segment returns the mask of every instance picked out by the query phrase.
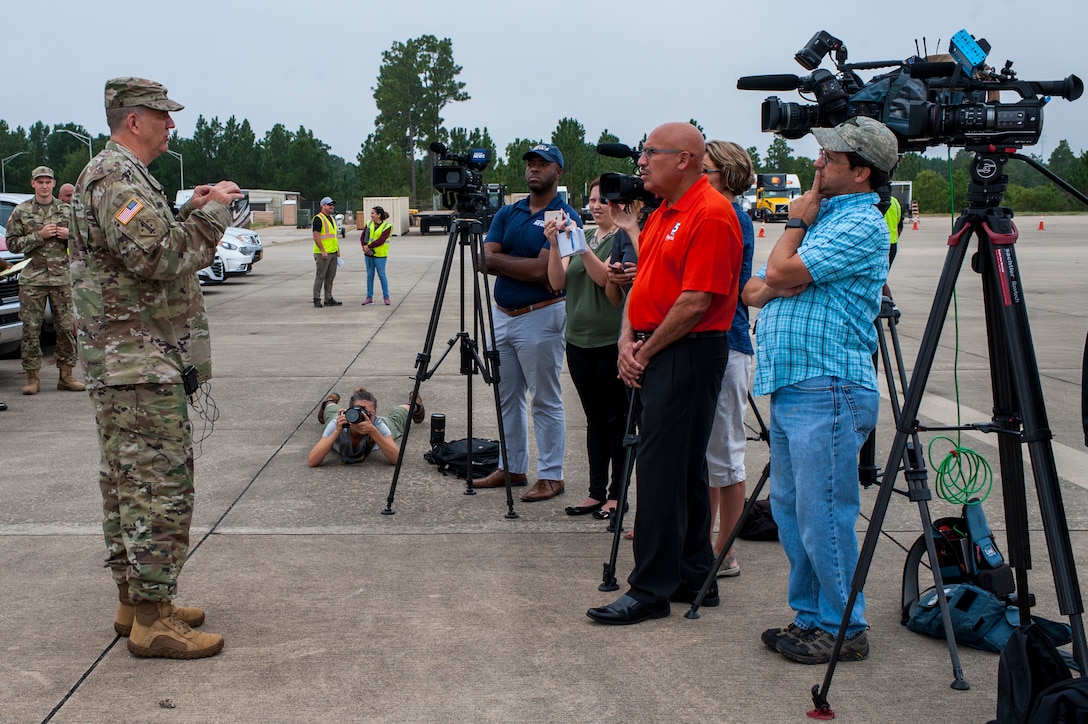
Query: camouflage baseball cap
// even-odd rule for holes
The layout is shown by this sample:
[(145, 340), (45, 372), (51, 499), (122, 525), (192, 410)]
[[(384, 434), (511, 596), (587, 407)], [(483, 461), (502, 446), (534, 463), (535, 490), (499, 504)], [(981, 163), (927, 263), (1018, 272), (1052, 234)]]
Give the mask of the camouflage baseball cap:
[(898, 164), (898, 144), (895, 136), (885, 125), (874, 119), (862, 116), (849, 119), (833, 128), (813, 128), (812, 133), (821, 147), (827, 151), (856, 153), (877, 168), (888, 173)]
[(51, 168), (44, 166), (39, 166), (32, 170), (32, 181), (40, 177), (44, 177), (55, 178), (54, 172)]
[(135, 77), (121, 77), (108, 80), (105, 85), (105, 109), (141, 106), (163, 111), (180, 111), (185, 107), (167, 97), (167, 89), (159, 83), (146, 79)]

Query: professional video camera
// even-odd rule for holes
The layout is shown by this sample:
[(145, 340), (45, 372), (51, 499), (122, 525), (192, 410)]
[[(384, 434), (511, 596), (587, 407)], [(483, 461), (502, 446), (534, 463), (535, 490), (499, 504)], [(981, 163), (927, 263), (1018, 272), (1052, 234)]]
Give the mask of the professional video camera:
[[(646, 190), (641, 177), (612, 172), (601, 174), (599, 192), (602, 198), (610, 202), (625, 205), (639, 199), (649, 206), (656, 206), (661, 200), (654, 194)], [(614, 158), (627, 158), (636, 164), (641, 154), (641, 148), (633, 150), (628, 145), (617, 143), (603, 143), (597, 145), (596, 150), (598, 154)]]
[(439, 142), (432, 142), (430, 146), (431, 151), (437, 154), (440, 163), (445, 162), (444, 165), (436, 165), (432, 170), (432, 186), (442, 194), (442, 203), (446, 209), (455, 209), (458, 213), (481, 217), (485, 214), (488, 206), (488, 198), (484, 188), (482, 173), (491, 160), (489, 149), (472, 149), (467, 157), (450, 153), (445, 145)]
[[(983, 39), (977, 40), (963, 29), (950, 40), (949, 50), (954, 62), (934, 62), (917, 55), (907, 59), (847, 64), (847, 49), (840, 40), (821, 30), (795, 56), (795, 60), (812, 73), (802, 78), (792, 74), (749, 76), (738, 79), (738, 90), (797, 90), (814, 94), (815, 106), (782, 101), (775, 95), (764, 100), (761, 111), (762, 129), (790, 139), (800, 138), (814, 127), (832, 127), (852, 116), (869, 116), (884, 123), (897, 135), (900, 152), (921, 150), (936, 145), (1018, 148), (1038, 142), (1042, 131), (1042, 108), (1054, 95), (1075, 101), (1083, 92), (1083, 81), (1073, 74), (1060, 81), (1018, 81), (1010, 60), (998, 72), (983, 64), (991, 46)], [(855, 71), (894, 66), (894, 70), (863, 83)], [(835, 53), (836, 74), (817, 67), (831, 50)], [(1000, 91), (1015, 91), (1021, 99), (1015, 103), (1000, 102)]]

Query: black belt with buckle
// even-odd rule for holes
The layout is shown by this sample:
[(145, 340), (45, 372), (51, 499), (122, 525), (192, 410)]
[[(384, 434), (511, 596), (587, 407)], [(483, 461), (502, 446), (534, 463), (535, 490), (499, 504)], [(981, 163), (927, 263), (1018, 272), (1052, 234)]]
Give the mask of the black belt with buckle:
[[(710, 331), (695, 332), (684, 335), (681, 339), (695, 339), (718, 338), (727, 336), (727, 332), (723, 330), (708, 330)], [(634, 336), (637, 341), (647, 341), (654, 333), (654, 331), (634, 331)]]

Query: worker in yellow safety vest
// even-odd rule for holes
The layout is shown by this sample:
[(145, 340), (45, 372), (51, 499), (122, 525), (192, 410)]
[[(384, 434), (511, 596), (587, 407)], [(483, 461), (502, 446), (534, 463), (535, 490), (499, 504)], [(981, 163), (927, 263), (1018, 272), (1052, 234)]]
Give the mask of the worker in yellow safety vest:
[[(314, 307), (342, 306), (342, 302), (337, 301), (333, 296), (333, 284), (340, 261), (340, 257), (338, 241), (339, 233), (333, 214), (335, 210), (335, 201), (327, 196), (321, 199), (321, 211), (314, 218), (312, 227), (313, 239), (313, 248), (316, 270), (313, 292)], [(324, 294), (322, 303), (322, 287)]]

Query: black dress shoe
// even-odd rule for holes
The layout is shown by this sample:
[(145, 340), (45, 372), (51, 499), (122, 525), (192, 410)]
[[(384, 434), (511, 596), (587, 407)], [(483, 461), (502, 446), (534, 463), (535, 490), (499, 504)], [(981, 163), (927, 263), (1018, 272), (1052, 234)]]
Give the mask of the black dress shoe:
[[(670, 597), (670, 602), (693, 604), (698, 594), (698, 589), (694, 590), (682, 587), (676, 590)], [(702, 607), (712, 608), (717, 607), (720, 603), (719, 589), (717, 585), (712, 585), (708, 591), (701, 604)]]
[[(599, 520), (608, 520), (615, 517), (616, 513), (615, 508), (608, 510), (601, 510), (599, 509), (593, 512), (593, 518)], [(629, 504), (624, 504), (623, 511), (625, 515), (629, 510)]]
[(567, 506), (565, 509), (566, 514), (570, 516), (577, 516), (584, 515), (598, 511), (604, 506), (604, 500), (587, 506)]
[(330, 297), (330, 298), (324, 301), (324, 306), (328, 307), (333, 306), (342, 306), (343, 303)]
[(662, 604), (654, 605), (643, 603), (629, 595), (625, 594), (608, 606), (592, 608), (587, 611), (587, 616), (600, 623), (608, 625), (625, 625), (636, 624), (647, 620), (664, 618), (670, 614), (670, 606), (668, 602)]

